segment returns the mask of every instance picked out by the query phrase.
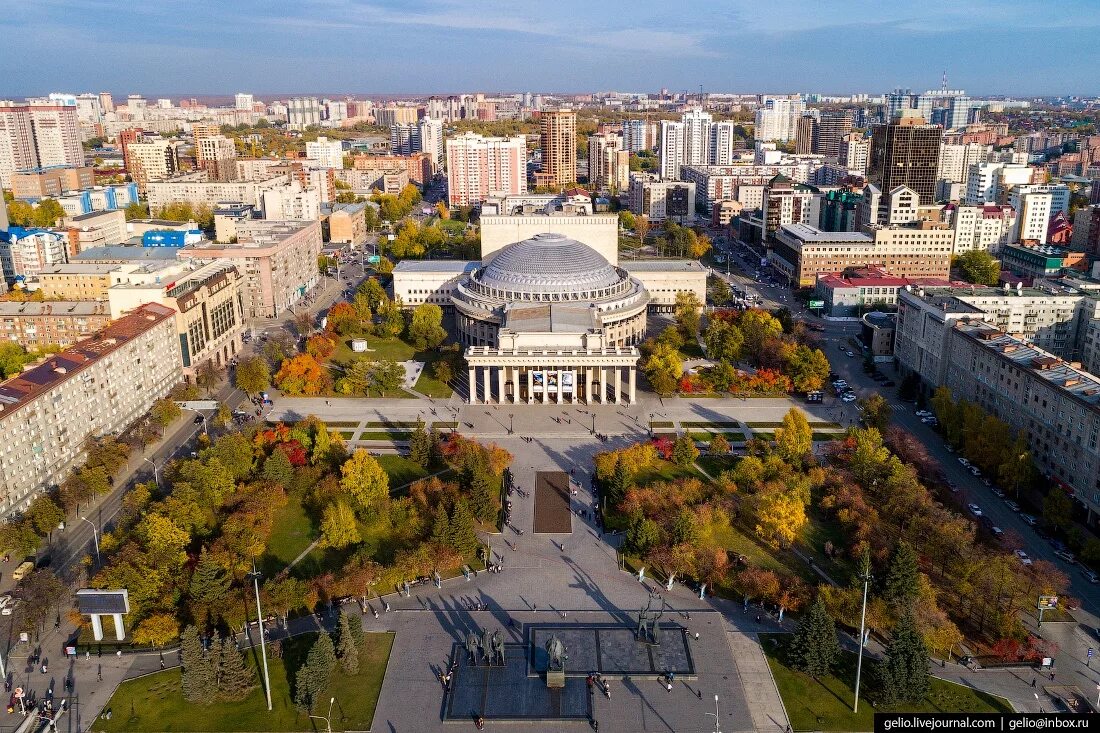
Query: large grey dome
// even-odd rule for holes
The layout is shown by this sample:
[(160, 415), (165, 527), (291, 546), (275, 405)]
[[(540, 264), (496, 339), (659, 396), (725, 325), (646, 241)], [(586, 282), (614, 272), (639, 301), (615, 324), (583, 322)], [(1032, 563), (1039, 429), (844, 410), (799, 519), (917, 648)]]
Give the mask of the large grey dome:
[(626, 275), (589, 246), (558, 233), (540, 233), (528, 239), (507, 246), (498, 251), (490, 262), (475, 278), (482, 287), (512, 292), (541, 293), (573, 293), (597, 291), (614, 287), (626, 280)]

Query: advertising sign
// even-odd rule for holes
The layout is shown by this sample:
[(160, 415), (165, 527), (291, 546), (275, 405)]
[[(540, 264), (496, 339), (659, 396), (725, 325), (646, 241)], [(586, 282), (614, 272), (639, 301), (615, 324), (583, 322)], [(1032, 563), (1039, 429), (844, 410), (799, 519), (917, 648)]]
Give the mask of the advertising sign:
[(825, 304), (824, 300), (809, 300), (808, 303), (808, 308), (813, 309), (819, 309), (824, 308)]
[(1039, 596), (1037, 608), (1040, 610), (1054, 610), (1057, 606), (1058, 600), (1058, 596), (1049, 595), (1047, 596)]

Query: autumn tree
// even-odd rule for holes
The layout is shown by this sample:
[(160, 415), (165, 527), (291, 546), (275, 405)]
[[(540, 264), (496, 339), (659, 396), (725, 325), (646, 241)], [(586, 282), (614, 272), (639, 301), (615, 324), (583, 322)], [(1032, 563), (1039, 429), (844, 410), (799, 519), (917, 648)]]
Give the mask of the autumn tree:
[(336, 345), (334, 340), (322, 334), (317, 334), (309, 337), (306, 341), (305, 350), (307, 354), (319, 360), (327, 359), (334, 352)]
[(783, 418), (781, 427), (777, 428), (775, 432), (776, 449), (783, 458), (795, 465), (800, 466), (805, 458), (812, 451), (812, 430), (804, 414), (796, 408), (791, 408)]
[(135, 644), (157, 647), (164, 647), (180, 636), (179, 623), (173, 615), (166, 613), (154, 613), (141, 620), (134, 629), (132, 633), (132, 638)]
[(704, 332), (704, 338), (707, 354), (712, 360), (734, 363), (740, 358), (744, 341), (744, 336), (738, 327), (727, 319), (711, 318)]
[(303, 395), (310, 396), (320, 394), (326, 387), (327, 375), (321, 364), (312, 356), (308, 354), (299, 354), (284, 361), (275, 376), (275, 384), (282, 391), (291, 395)]
[(674, 317), (680, 332), (686, 341), (694, 342), (697, 336), (700, 322), (702, 305), (697, 294), (693, 291), (681, 291), (676, 294), (674, 310)]
[(161, 398), (154, 403), (151, 409), (151, 414), (155, 423), (162, 428), (166, 428), (182, 416), (182, 409), (175, 402), (168, 398)]
[(890, 404), (882, 395), (876, 393), (858, 402), (863, 411), (863, 420), (869, 427), (873, 427), (883, 432), (888, 428), (892, 415), (892, 408)]
[(1042, 516), (1045, 523), (1054, 530), (1065, 531), (1072, 523), (1072, 502), (1067, 492), (1059, 487), (1055, 486), (1050, 488), (1042, 504)]
[(715, 455), (726, 455), (730, 453), (731, 449), (729, 441), (721, 434), (715, 434), (710, 441), (708, 448), (708, 453)]
[(782, 335), (782, 325), (776, 317), (766, 311), (758, 309), (751, 309), (743, 312), (738, 320), (737, 324), (744, 338), (742, 349), (743, 353), (750, 355), (754, 358), (763, 352), (766, 341), (777, 338)]
[(235, 385), (248, 395), (257, 395), (267, 390), (271, 382), (271, 373), (267, 363), (262, 357), (256, 356), (241, 358), (235, 368), (234, 377)]
[(672, 395), (676, 391), (679, 380), (683, 372), (683, 368), (680, 355), (676, 349), (663, 344), (658, 343), (645, 360), (642, 366), (642, 370), (650, 384), (657, 393), (663, 396)]
[(814, 349), (804, 345), (798, 345), (791, 353), (787, 360), (785, 367), (785, 372), (790, 379), (795, 390), (801, 392), (821, 390), (830, 371), (830, 367), (827, 357), (820, 349)]
[(367, 450), (361, 448), (356, 450), (348, 460), (341, 467), (341, 485), (356, 501), (363, 510), (373, 511), (386, 501), (389, 491), (389, 477), (378, 462)]
[(340, 500), (325, 507), (323, 511), (320, 527), (321, 535), (321, 543), (323, 547), (342, 548), (361, 541), (354, 512), (344, 501)]
[(699, 451), (694, 441), (690, 436), (685, 434), (677, 437), (673, 444), (672, 458), (673, 462), (682, 467), (690, 466), (699, 457)]
[(407, 338), (417, 349), (434, 348), (442, 344), (446, 337), (446, 332), (442, 326), (442, 310), (437, 304), (425, 303), (417, 306), (413, 309), (407, 329)]
[(266, 480), (277, 484), (284, 487), (289, 486), (294, 476), (294, 469), (286, 453), (276, 448), (265, 460), (263, 464), (262, 477)]
[(794, 542), (807, 522), (805, 502), (792, 490), (786, 487), (774, 486), (760, 491), (753, 496), (751, 503), (753, 515), (755, 519), (755, 533), (768, 545), (774, 548), (788, 546)]

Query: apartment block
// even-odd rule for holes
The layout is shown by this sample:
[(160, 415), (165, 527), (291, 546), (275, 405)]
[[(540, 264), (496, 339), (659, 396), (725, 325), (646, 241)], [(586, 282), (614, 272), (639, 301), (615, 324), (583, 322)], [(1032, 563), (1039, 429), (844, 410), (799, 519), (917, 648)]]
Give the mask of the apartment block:
[(0, 101), (0, 187), (11, 187), (11, 174), (20, 171), (59, 166), (76, 167), (85, 165), (76, 105), (45, 103), (19, 104), (9, 101)]
[(949, 204), (944, 207), (944, 213), (955, 232), (954, 251), (956, 255), (975, 249), (988, 251), (996, 255), (1002, 247), (1011, 242), (1016, 221), (1016, 213), (1012, 207), (989, 204), (976, 206)]
[(300, 301), (318, 282), (317, 258), (322, 248), (321, 222), (278, 221), (256, 220), (239, 222), (236, 226), (238, 241), (234, 243), (213, 243), (205, 242), (185, 247), (178, 252), (181, 259), (209, 260), (226, 259), (233, 263), (244, 276), (244, 312), (246, 318), (265, 318), (276, 317)]
[(329, 242), (336, 244), (345, 244), (356, 248), (365, 242), (367, 235), (364, 213), (368, 202), (358, 203), (336, 204), (332, 208), (328, 218), (329, 226)]
[(73, 251), (66, 233), (53, 230), (37, 228), (9, 227), (6, 232), (0, 232), (0, 263), (5, 281), (9, 283), (34, 279), (48, 267), (68, 262)]
[(516, 195), (526, 193), (526, 139), (522, 136), (504, 137), (484, 137), (470, 131), (450, 138), (446, 141), (448, 188), (448, 203), (453, 206), (465, 206), (479, 203), (491, 196)]
[(150, 182), (165, 180), (175, 175), (180, 169), (176, 143), (165, 140), (152, 140), (154, 141), (129, 143), (125, 147), (127, 171), (138, 185), (139, 190), (146, 191)]
[(197, 208), (205, 206), (212, 208), (221, 202), (233, 201), (252, 204), (262, 209), (262, 192), (288, 185), (288, 177), (280, 175), (261, 181), (211, 181), (205, 172), (195, 172), (166, 180), (147, 183), (146, 190), (150, 211), (155, 212), (172, 203), (187, 203)]
[(339, 140), (330, 140), (326, 137), (322, 136), (315, 141), (306, 142), (306, 158), (317, 161), (323, 167), (340, 169), (344, 167), (344, 158), (343, 143)]
[(31, 351), (37, 351), (48, 346), (58, 346), (65, 348), (103, 328), (112, 320), (110, 310), (106, 303), (94, 301), (53, 301), (49, 302), (0, 302), (0, 342), (12, 341)]
[(540, 143), (542, 166), (541, 171), (552, 186), (565, 186), (577, 181), (576, 166), (577, 145), (576, 134), (576, 114), (573, 110), (542, 111), (539, 118), (540, 130)]
[(93, 169), (86, 166), (74, 167), (63, 166), (57, 167), (16, 172), (11, 175), (11, 187), (13, 196), (17, 199), (28, 200), (36, 200), (44, 198), (56, 198), (67, 192), (93, 187), (95, 183)]
[(71, 249), (77, 253), (93, 247), (121, 244), (128, 238), (125, 216), (123, 211), (117, 210), (99, 211), (67, 217), (62, 221), (62, 226), (68, 230)]
[(36, 495), (63, 482), (83, 458), (87, 438), (121, 433), (149, 411), (155, 401), (166, 395), (181, 380), (182, 368), (171, 309), (157, 304), (146, 304), (95, 334), (0, 385), (0, 513), (25, 509)]
[(682, 221), (694, 219), (696, 198), (695, 184), (691, 182), (661, 180), (650, 174), (633, 173), (630, 177), (630, 182), (627, 199), (629, 208), (633, 213), (646, 216), (652, 223), (670, 218)]

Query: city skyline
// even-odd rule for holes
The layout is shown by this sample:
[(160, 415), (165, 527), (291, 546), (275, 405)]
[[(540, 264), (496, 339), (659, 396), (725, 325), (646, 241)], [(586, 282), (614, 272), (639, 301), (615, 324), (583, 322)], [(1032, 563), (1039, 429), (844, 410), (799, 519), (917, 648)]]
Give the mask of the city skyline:
[[(258, 1), (220, 7), (208, 2), (145, 4), (121, 15), (105, 0), (46, 0), (13, 8), (0, 21), (9, 38), (0, 62), (5, 80), (0, 96), (18, 96), (80, 90), (169, 95), (222, 95), (243, 89), (262, 95), (295, 93), (433, 94), (470, 90), (586, 92), (604, 90), (697, 92), (701, 84), (705, 91), (755, 92), (814, 91), (829, 94), (885, 91), (895, 87), (936, 88), (945, 68), (951, 85), (978, 94), (1050, 95), (1090, 93), (1100, 80), (1096, 67), (1075, 62), (1074, 49), (1087, 47), (1100, 21), (1090, 14), (1088, 0), (1061, 0), (1058, 11), (1036, 21), (1028, 2), (983, 0), (962, 8), (943, 0), (923, 4), (920, 11), (862, 0), (840, 0), (825, 14), (813, 13), (814, 3), (796, 2), (765, 7), (739, 0), (716, 6), (690, 2), (676, 18), (652, 1), (600, 16), (576, 2), (522, 11), (502, 2), (361, 2), (357, 0), (312, 0), (276, 11)], [(1058, 41), (1022, 64), (1017, 50), (1026, 34), (1057, 35)], [(23, 63), (60, 36), (66, 38), (64, 65)], [(127, 64), (107, 65), (97, 62), (112, 55), (128, 58)], [(890, 49), (889, 59), (877, 55), (878, 49)], [(821, 63), (828, 48), (832, 63)]]

